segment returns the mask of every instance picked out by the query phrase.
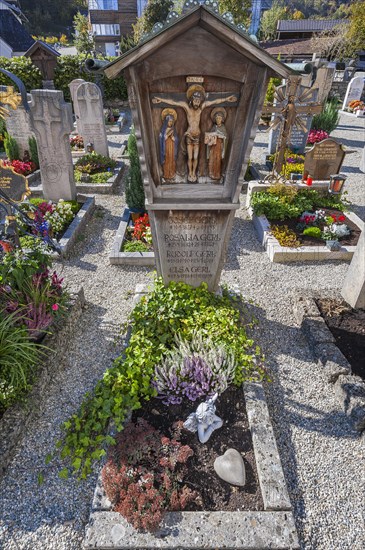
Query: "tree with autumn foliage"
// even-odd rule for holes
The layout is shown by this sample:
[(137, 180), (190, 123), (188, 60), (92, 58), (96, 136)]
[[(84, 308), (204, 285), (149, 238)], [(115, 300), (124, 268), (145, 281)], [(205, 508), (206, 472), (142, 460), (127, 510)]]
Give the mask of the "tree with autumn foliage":
[(365, 1), (359, 1), (353, 3), (350, 7), (350, 15), (349, 19), (350, 21), (346, 35), (347, 49), (347, 54), (352, 57), (359, 51), (365, 50)]
[(248, 27), (250, 19), (250, 11), (252, 4), (251, 0), (219, 0), (219, 10), (221, 14), (227, 12), (231, 12), (234, 18), (235, 24), (242, 23)]

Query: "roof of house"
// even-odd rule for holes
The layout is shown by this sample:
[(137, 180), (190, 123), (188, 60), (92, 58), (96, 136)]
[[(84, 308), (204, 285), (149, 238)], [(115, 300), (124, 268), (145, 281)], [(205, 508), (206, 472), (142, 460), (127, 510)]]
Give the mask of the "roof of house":
[(16, 52), (25, 52), (31, 47), (34, 42), (34, 40), (10, 10), (0, 10), (0, 38), (5, 42)]
[(276, 56), (280, 54), (288, 56), (293, 55), (308, 55), (317, 52), (319, 48), (318, 39), (315, 43), (311, 38), (307, 38), (303, 39), (290, 39), (270, 41), (261, 43), (261, 45), (265, 50), (268, 53), (273, 56)]
[(106, 66), (103, 70), (108, 78), (115, 78), (122, 70), (138, 61), (145, 59), (172, 39), (184, 33), (193, 26), (202, 24), (203, 28), (240, 53), (259, 65), (265, 65), (275, 73), (285, 78), (296, 72), (275, 59), (259, 46), (256, 37), (252, 37), (244, 30), (238, 27), (232, 22), (205, 6), (198, 4), (184, 14), (164, 24), (155, 24), (155, 30), (148, 34), (142, 42)]
[(60, 53), (55, 49), (46, 43), (40, 40), (36, 40), (26, 52), (24, 56), (29, 57), (39, 48), (46, 51), (47, 53), (56, 57), (60, 56)]
[(320, 20), (310, 19), (304, 19), (300, 20), (279, 20), (277, 26), (277, 32), (320, 32), (330, 30), (339, 24), (348, 23), (347, 19)]

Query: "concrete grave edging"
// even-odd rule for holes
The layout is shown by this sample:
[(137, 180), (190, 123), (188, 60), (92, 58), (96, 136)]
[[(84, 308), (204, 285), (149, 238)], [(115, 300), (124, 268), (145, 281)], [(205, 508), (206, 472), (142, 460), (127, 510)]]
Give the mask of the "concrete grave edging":
[(124, 241), (127, 229), (130, 219), (130, 210), (126, 207), (124, 210), (112, 247), (109, 257), (110, 263), (113, 265), (125, 265), (148, 266), (155, 266), (155, 256), (154, 252), (122, 252), (121, 248)]
[[(315, 300), (320, 297), (320, 293), (306, 292), (300, 292), (294, 294), (294, 304), (293, 308), (296, 319), (308, 341), (319, 365), (323, 370), (328, 382), (333, 385), (335, 394), (338, 402), (354, 429), (360, 432), (365, 431), (365, 382), (358, 376), (352, 374), (351, 366), (336, 344), (333, 336), (322, 317)], [(329, 293), (327, 297), (335, 297), (335, 293)]]
[[(285, 263), (295, 261), (310, 261), (333, 260), (351, 260), (357, 246), (341, 246), (340, 251), (331, 251), (325, 245), (311, 246), (303, 246), (296, 248), (292, 248), (281, 246), (276, 238), (270, 232), (270, 223), (264, 215), (258, 216), (252, 214), (252, 220), (260, 242), (266, 251), (271, 262), (276, 263), (281, 262)], [(346, 213), (347, 218), (363, 230), (364, 226), (364, 222), (353, 212)]]
[[(84, 203), (81, 208), (60, 240), (59, 245), (61, 249), (61, 258), (67, 258), (78, 237), (82, 234), (85, 229), (87, 224), (90, 219), (95, 208), (95, 196), (87, 197), (81, 196), (77, 199)], [(52, 258), (59, 259), (59, 255), (56, 253), (52, 253)]]
[(76, 182), (76, 189), (78, 193), (93, 194), (93, 193), (100, 194), (113, 194), (115, 191), (117, 186), (122, 179), (124, 173), (125, 165), (122, 161), (118, 161), (112, 175), (106, 183), (92, 184), (94, 183), (84, 183)]
[[(162, 548), (173, 550), (197, 550), (201, 548), (216, 550), (223, 548), (254, 550), (300, 548), (290, 501), (262, 384), (247, 382), (243, 386), (259, 481), (264, 503), (264, 511), (212, 512), (168, 512), (165, 516), (163, 525), (156, 534), (138, 532), (118, 513), (111, 511), (112, 506), (103, 489), (100, 474), (95, 489), (90, 518), (86, 530), (83, 546), (84, 550), (98, 549), (103, 550), (133, 550)], [(146, 291), (139, 285), (136, 291), (136, 299)]]
[(45, 391), (56, 372), (64, 366), (63, 360), (64, 350), (68, 348), (70, 341), (70, 335), (73, 331), (85, 305), (84, 289), (80, 287), (79, 291), (70, 293), (70, 306), (66, 317), (60, 320), (43, 339), (42, 344), (48, 348), (46, 355), (37, 373), (37, 379), (23, 404), (16, 403), (6, 410), (0, 421), (0, 431), (1, 435), (0, 442), (0, 477), (2, 476), (13, 457), (26, 432), (29, 425), (35, 418), (43, 412)]

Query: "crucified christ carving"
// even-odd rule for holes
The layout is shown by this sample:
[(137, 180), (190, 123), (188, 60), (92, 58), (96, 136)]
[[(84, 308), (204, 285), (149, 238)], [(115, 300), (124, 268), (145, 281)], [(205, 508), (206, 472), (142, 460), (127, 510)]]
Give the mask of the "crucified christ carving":
[(202, 111), (207, 107), (224, 103), (225, 102), (236, 102), (238, 98), (233, 95), (223, 98), (218, 98), (214, 100), (205, 100), (205, 89), (200, 85), (190, 85), (187, 91), (187, 102), (165, 98), (157, 97), (152, 98), (152, 103), (157, 104), (162, 103), (183, 108), (187, 116), (188, 128), (185, 133), (185, 137), (187, 149), (188, 161), (188, 181), (191, 183), (197, 183), (197, 170), (199, 157), (200, 139), (201, 133), (200, 126), (200, 122)]

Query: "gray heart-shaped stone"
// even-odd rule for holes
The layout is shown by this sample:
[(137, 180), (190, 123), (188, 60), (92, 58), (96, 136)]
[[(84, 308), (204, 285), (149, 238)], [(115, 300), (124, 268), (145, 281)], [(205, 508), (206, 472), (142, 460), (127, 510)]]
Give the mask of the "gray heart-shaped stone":
[(214, 462), (214, 469), (218, 476), (225, 481), (231, 484), (240, 486), (244, 486), (246, 481), (246, 475), (244, 463), (242, 458), (240, 454), (237, 450), (233, 449), (229, 449), (221, 456), (216, 458)]

